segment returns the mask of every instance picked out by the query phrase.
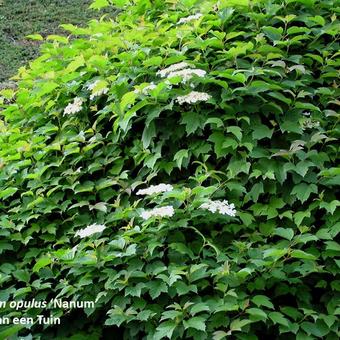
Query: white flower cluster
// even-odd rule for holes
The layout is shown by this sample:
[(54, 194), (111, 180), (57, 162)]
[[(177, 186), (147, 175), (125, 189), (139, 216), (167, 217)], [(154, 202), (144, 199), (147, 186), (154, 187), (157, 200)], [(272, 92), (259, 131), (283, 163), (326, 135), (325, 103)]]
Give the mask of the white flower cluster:
[[(164, 69), (158, 71), (157, 74), (160, 77), (169, 79), (179, 75), (182, 79), (182, 82), (185, 83), (189, 81), (193, 76), (203, 77), (206, 75), (206, 71), (201, 69), (197, 69), (192, 67), (186, 62), (179, 62), (181, 63), (174, 64)], [(201, 101), (208, 101), (211, 97), (208, 93), (193, 91), (188, 94), (183, 96), (179, 96), (176, 98), (177, 102), (181, 105), (185, 103), (192, 104)], [(191, 87), (194, 88), (194, 84), (190, 84)], [(170, 82), (167, 79), (166, 81), (169, 85)]]
[(174, 64), (164, 69), (157, 72), (157, 76), (158, 75), (163, 78), (167, 77), (167, 79), (174, 78), (172, 77), (179, 76), (183, 79), (183, 83), (185, 83), (190, 80), (193, 76), (203, 77), (206, 75), (206, 71), (201, 69), (192, 68), (189, 64), (185, 62), (181, 62), (181, 63)]
[(64, 115), (67, 115), (76, 113), (82, 110), (82, 106), (83, 102), (82, 98), (78, 97), (74, 98), (73, 102), (68, 104), (65, 108), (64, 111)]
[(302, 122), (302, 128), (303, 130), (307, 129), (311, 129), (316, 128), (320, 126), (320, 122), (316, 120), (310, 119), (312, 118), (308, 118)]
[(87, 237), (92, 235), (93, 234), (102, 232), (106, 227), (104, 226), (106, 225), (96, 224), (97, 223), (89, 225), (85, 228), (78, 231), (77, 232), (75, 235), (75, 236), (79, 236), (81, 238)]
[(158, 86), (152, 82), (151, 81), (150, 85), (149, 85), (145, 87), (141, 90), (140, 89), (136, 89), (135, 88), (134, 93), (138, 94), (141, 93), (144, 95), (148, 95), (150, 91), (156, 88)]
[(224, 215), (235, 216), (236, 214), (236, 212), (234, 204), (229, 204), (227, 200), (219, 201), (218, 200), (214, 201), (210, 200), (209, 202), (204, 203), (199, 207), (202, 209), (206, 209), (213, 213), (217, 212)]
[(183, 18), (181, 18), (178, 22), (178, 24), (184, 24), (194, 20), (196, 20), (203, 16), (202, 15), (201, 13), (196, 13), (198, 14), (193, 15)]
[(97, 86), (100, 80), (97, 80), (92, 83), (88, 85), (87, 86), (86, 88), (91, 91)]
[[(92, 100), (96, 97), (100, 96), (107, 93), (110, 90), (106, 87), (104, 87), (104, 88), (94, 92), (90, 95), (90, 100)], [(100, 81), (101, 80), (97, 80), (91, 84), (90, 83), (87, 87), (87, 89), (91, 91), (97, 86)]]
[(191, 66), (187, 63), (185, 62), (181, 62), (179, 63), (173, 64), (166, 68), (158, 71), (157, 74), (159, 76), (163, 78), (167, 76), (171, 73), (176, 71), (184, 69), (189, 67)]
[(201, 101), (206, 101), (210, 99), (211, 97), (210, 95), (204, 92), (201, 92), (193, 91), (188, 94), (183, 96), (179, 96), (176, 98), (177, 102), (181, 105), (185, 103), (193, 104), (194, 103)]
[(158, 207), (147, 211), (145, 210), (141, 213), (141, 217), (145, 220), (149, 219), (152, 217), (170, 217), (174, 215), (174, 210), (173, 206), (164, 206), (162, 207)]
[(156, 185), (151, 185), (149, 188), (143, 189), (138, 190), (136, 194), (139, 195), (151, 195), (160, 193), (165, 192), (171, 191), (173, 190), (173, 186), (169, 184), (162, 184), (164, 183)]
[(180, 76), (183, 80), (184, 83), (191, 79), (194, 76), (203, 77), (206, 75), (206, 71), (205, 71), (201, 69), (192, 69), (188, 68), (190, 69), (185, 69), (169, 73), (167, 77), (168, 79), (176, 76)]

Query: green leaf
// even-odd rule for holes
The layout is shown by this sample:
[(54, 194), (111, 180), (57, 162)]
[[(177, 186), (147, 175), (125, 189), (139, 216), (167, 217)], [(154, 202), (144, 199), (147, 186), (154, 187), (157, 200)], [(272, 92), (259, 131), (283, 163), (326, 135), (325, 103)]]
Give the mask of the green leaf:
[(274, 234), (280, 236), (289, 240), (293, 239), (294, 233), (293, 229), (289, 228), (282, 228), (280, 227), (275, 229)]
[(243, 73), (234, 73), (234, 70), (229, 72), (225, 71), (212, 72), (209, 74), (213, 75), (217, 75), (216, 76), (225, 78), (235, 81), (233, 82), (245, 83), (247, 78), (246, 77)]
[(92, 9), (97, 9), (97, 10), (101, 9), (110, 5), (108, 1), (106, 0), (93, 0), (93, 1), (89, 8)]
[(153, 66), (157, 66), (161, 65), (163, 58), (160, 56), (156, 56), (152, 57), (148, 59), (143, 62), (144, 66), (148, 66), (146, 67)]
[(41, 268), (45, 267), (50, 264), (52, 263), (52, 262), (51, 258), (47, 257), (43, 257), (45, 258), (40, 258), (36, 263), (33, 268), (33, 272), (38, 272)]
[(41, 97), (50, 93), (54, 90), (59, 86), (58, 84), (52, 81), (48, 82), (44, 82), (37, 90), (37, 93), (38, 97)]
[(160, 280), (156, 280), (158, 281), (150, 281), (147, 285), (147, 286), (149, 289), (149, 293), (151, 297), (153, 300), (159, 296), (163, 291), (163, 293), (167, 293), (168, 291), (167, 285), (162, 281)]
[(314, 235), (306, 233), (306, 234), (297, 235), (294, 240), (297, 244), (300, 243), (306, 244), (307, 243), (313, 241), (317, 241), (320, 239)]
[(187, 133), (187, 135), (189, 135), (195, 132), (201, 125), (201, 117), (198, 113), (194, 112), (188, 112), (183, 114), (181, 121), (181, 124), (185, 124), (185, 128)]
[(113, 240), (108, 244), (112, 245), (113, 248), (114, 246), (114, 248), (122, 250), (125, 247), (126, 243), (125, 239), (121, 237), (118, 238)]
[(205, 331), (206, 329), (206, 324), (205, 326), (206, 319), (202, 317), (193, 317), (192, 319), (186, 320), (183, 321), (184, 329), (193, 328), (201, 331)]
[(156, 136), (156, 129), (154, 121), (153, 120), (150, 124), (145, 127), (143, 131), (142, 138), (143, 146), (145, 149), (149, 147), (150, 144), (152, 139)]
[(99, 203), (94, 204), (96, 205), (90, 206), (90, 210), (96, 209), (97, 210), (101, 211), (105, 213), (107, 212), (107, 206), (105, 202), (97, 202)]
[(145, 166), (151, 169), (153, 169), (158, 159), (161, 158), (161, 154), (159, 153), (155, 153), (150, 155), (145, 158), (144, 163)]
[(222, 8), (229, 7), (236, 7), (234, 6), (248, 7), (249, 3), (249, 0), (221, 0), (220, 3), (219, 8), (224, 9)]
[(126, 316), (123, 314), (116, 314), (112, 313), (108, 314), (110, 315), (108, 319), (106, 319), (105, 324), (106, 325), (112, 325), (118, 327), (123, 323), (126, 321)]
[(260, 125), (255, 127), (253, 132), (252, 135), (253, 139), (258, 140), (260, 140), (266, 138), (271, 138), (272, 134), (273, 134), (273, 130), (268, 128), (268, 127), (264, 125)]
[(309, 168), (315, 166), (312, 162), (304, 160), (305, 161), (301, 161), (296, 164), (295, 169), (296, 172), (303, 177), (307, 174)]
[(247, 325), (252, 322), (251, 320), (247, 319), (235, 319), (237, 320), (233, 320), (230, 325), (230, 330), (233, 331), (241, 331), (243, 327)]
[(264, 306), (271, 309), (274, 309), (274, 306), (268, 297), (263, 295), (257, 295), (253, 297), (251, 301), (258, 306)]
[(251, 225), (254, 220), (254, 217), (250, 214), (248, 213), (238, 212), (238, 215), (244, 224), (244, 225), (248, 226)]
[(90, 181), (85, 181), (84, 183), (80, 184), (79, 184), (75, 187), (74, 191), (77, 195), (77, 193), (88, 192), (92, 192), (94, 189), (94, 183)]
[(264, 193), (264, 189), (263, 184), (264, 183), (260, 182), (254, 185), (251, 190), (248, 194), (250, 198), (251, 197), (253, 201), (253, 202), (257, 202), (259, 197), (261, 193)]
[(217, 158), (223, 157), (227, 152), (223, 151), (225, 139), (226, 138), (222, 132), (214, 132), (209, 136), (208, 141), (210, 141), (214, 143), (214, 151), (216, 154)]
[(297, 121), (294, 121), (286, 119), (286, 120), (281, 123), (283, 124), (280, 124), (280, 128), (283, 132), (287, 131), (289, 132), (293, 132), (299, 134), (303, 133), (302, 132), (302, 129), (300, 125), (299, 125)]
[(297, 2), (305, 5), (311, 7), (314, 5), (315, 1), (316, 0), (287, 0), (287, 3), (293, 3)]
[(269, 318), (275, 323), (273, 324), (279, 324), (288, 327), (288, 322), (286, 318), (284, 318), (283, 314), (279, 312), (272, 312), (268, 314)]
[(0, 240), (0, 254), (1, 254), (6, 250), (13, 250), (14, 248), (12, 244), (4, 240)]
[(0, 194), (0, 199), (5, 199), (11, 196), (16, 192), (17, 192), (18, 188), (12, 187), (10, 187), (6, 189), (1, 191)]
[(242, 131), (240, 127), (236, 126), (228, 126), (227, 128), (227, 132), (229, 132), (235, 135), (240, 142), (242, 138)]
[(301, 250), (293, 250), (291, 253), (291, 257), (296, 258), (310, 260), (314, 260), (317, 258), (314, 255), (307, 253)]
[(113, 5), (119, 8), (122, 8), (129, 3), (129, 0), (110, 0), (112, 4)]
[(325, 242), (326, 246), (326, 249), (329, 250), (336, 251), (340, 251), (340, 244), (334, 241), (327, 241)]
[(18, 334), (20, 330), (24, 328), (24, 326), (22, 325), (13, 325), (9, 326), (3, 326), (0, 331), (0, 338), (3, 339), (8, 339), (8, 337)]
[(313, 335), (319, 338), (322, 338), (327, 335), (330, 331), (329, 327), (321, 320), (318, 320), (314, 323), (308, 322), (304, 322), (301, 324), (301, 328), (308, 334), (309, 334)]
[(326, 202), (324, 201), (320, 203), (320, 208), (324, 208), (327, 212), (333, 215), (337, 208), (340, 204), (340, 201), (338, 200), (334, 200), (330, 202)]
[(124, 94), (121, 100), (120, 105), (120, 110), (123, 112), (127, 106), (131, 106), (135, 102), (137, 95), (134, 91), (132, 91)]
[(177, 326), (176, 322), (173, 320), (169, 320), (164, 322), (163, 322), (156, 328), (156, 332), (153, 338), (154, 339), (156, 340), (161, 339), (166, 337), (170, 339), (171, 339), (173, 333)]
[(230, 177), (234, 177), (241, 173), (249, 174), (250, 167), (251, 165), (250, 163), (245, 161), (246, 160), (236, 160), (232, 158), (229, 164), (228, 168), (229, 174), (230, 172)]
[(276, 259), (278, 259), (287, 254), (287, 249), (270, 248), (270, 249), (265, 250), (263, 253), (263, 257), (265, 258), (272, 257)]
[(28, 283), (30, 278), (30, 275), (27, 270), (18, 270), (14, 272), (13, 275), (17, 280)]
[(208, 305), (204, 303), (197, 303), (193, 305), (190, 310), (190, 314), (193, 315), (194, 315), (200, 312), (205, 311), (209, 311), (210, 309)]
[(30, 287), (23, 287), (18, 289), (13, 293), (13, 297), (15, 298), (20, 296), (24, 296), (31, 292), (32, 292), (32, 288)]
[(290, 103), (291, 105), (291, 99), (290, 99), (279, 92), (269, 92), (268, 95), (281, 101), (289, 105)]
[(176, 163), (178, 168), (181, 169), (183, 163), (183, 159), (187, 159), (189, 157), (188, 150), (186, 149), (181, 149), (183, 150), (179, 150), (174, 156), (174, 160)]
[(216, 127), (223, 127), (224, 125), (223, 121), (219, 118), (215, 117), (210, 117), (212, 118), (208, 118), (205, 122), (204, 125), (209, 124), (216, 124)]
[(215, 331), (213, 334), (213, 340), (221, 340), (227, 338), (228, 335), (229, 334), (223, 331)]
[(29, 34), (31, 35), (28, 35), (25, 37), (32, 40), (41, 41), (43, 40), (43, 37), (39, 34)]
[(300, 226), (302, 222), (305, 219), (303, 218), (309, 217), (311, 216), (311, 212), (307, 210), (308, 211), (300, 211), (295, 213), (294, 216), (294, 223), (298, 226)]
[(282, 36), (283, 31), (283, 27), (277, 28), (269, 26), (263, 26), (262, 29), (267, 37), (271, 40), (274, 41), (280, 40)]
[(258, 317), (262, 319), (267, 319), (267, 314), (262, 310), (258, 308), (249, 308), (245, 311), (248, 311), (246, 312), (252, 316)]
[(85, 65), (85, 60), (83, 56), (84, 55), (79, 55), (81, 56), (77, 56), (71, 63), (70, 62), (66, 69), (66, 72), (72, 72)]
[(313, 193), (317, 193), (318, 191), (318, 189), (316, 185), (314, 184), (301, 183), (299, 184), (294, 186), (294, 187), (291, 193), (292, 195), (296, 195), (297, 198), (303, 203), (308, 199), (312, 192)]
[(239, 145), (237, 141), (233, 138), (227, 137), (225, 137), (223, 141), (222, 148), (228, 149), (226, 148), (232, 148), (233, 150), (237, 149), (237, 148)]

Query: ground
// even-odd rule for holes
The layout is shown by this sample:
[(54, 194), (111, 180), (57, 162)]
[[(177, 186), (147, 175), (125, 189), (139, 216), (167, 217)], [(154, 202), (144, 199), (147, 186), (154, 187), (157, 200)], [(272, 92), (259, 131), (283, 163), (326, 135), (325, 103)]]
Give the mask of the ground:
[(39, 42), (24, 38), (28, 35), (38, 33), (44, 36), (64, 32), (58, 26), (63, 23), (70, 23), (78, 25), (85, 25), (87, 21), (96, 17), (100, 17), (103, 13), (89, 9), (90, 0), (0, 0), (0, 83), (8, 79), (16, 73), (18, 68), (37, 56), (39, 49)]

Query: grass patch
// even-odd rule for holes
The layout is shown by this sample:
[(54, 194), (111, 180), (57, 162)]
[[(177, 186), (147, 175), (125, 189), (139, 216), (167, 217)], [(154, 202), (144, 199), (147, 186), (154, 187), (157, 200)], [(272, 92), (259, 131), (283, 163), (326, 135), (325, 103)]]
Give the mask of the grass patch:
[(15, 0), (0, 0), (0, 82), (5, 80), (16, 74), (18, 68), (38, 56), (40, 43), (24, 38), (30, 34), (38, 33), (44, 36), (51, 34), (63, 34), (63, 30), (58, 26), (63, 23), (71, 23), (75, 25), (84, 25), (91, 19), (102, 16), (104, 12), (95, 11), (88, 8), (92, 0)]

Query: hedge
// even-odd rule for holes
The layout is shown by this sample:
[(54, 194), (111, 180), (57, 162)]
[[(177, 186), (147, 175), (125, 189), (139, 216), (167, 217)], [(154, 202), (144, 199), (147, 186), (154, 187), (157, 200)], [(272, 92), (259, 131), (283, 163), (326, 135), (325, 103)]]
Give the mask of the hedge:
[[(0, 300), (7, 301), (6, 307), (0, 309), (1, 316), (35, 318), (39, 315), (60, 317), (61, 325), (1, 325), (1, 338), (33, 337), (37, 339), (93, 339), (117, 337), (123, 339), (339, 339), (340, 244), (335, 240), (340, 230), (338, 190), (340, 172), (337, 160), (339, 153), (338, 73), (339, 61), (339, 2), (329, 0), (246, 1), (144, 0), (96, 0), (91, 7), (98, 8), (111, 4), (121, 9), (116, 19), (92, 20), (86, 29), (64, 24), (68, 36), (56, 36), (43, 44), (40, 57), (18, 72), (18, 89), (3, 89), (0, 116), (0, 165), (1, 283)], [(68, 301), (93, 301), (96, 306), (82, 309), (40, 308), (38, 303), (53, 299)], [(10, 301), (33, 301), (36, 307), (10, 308)]]

